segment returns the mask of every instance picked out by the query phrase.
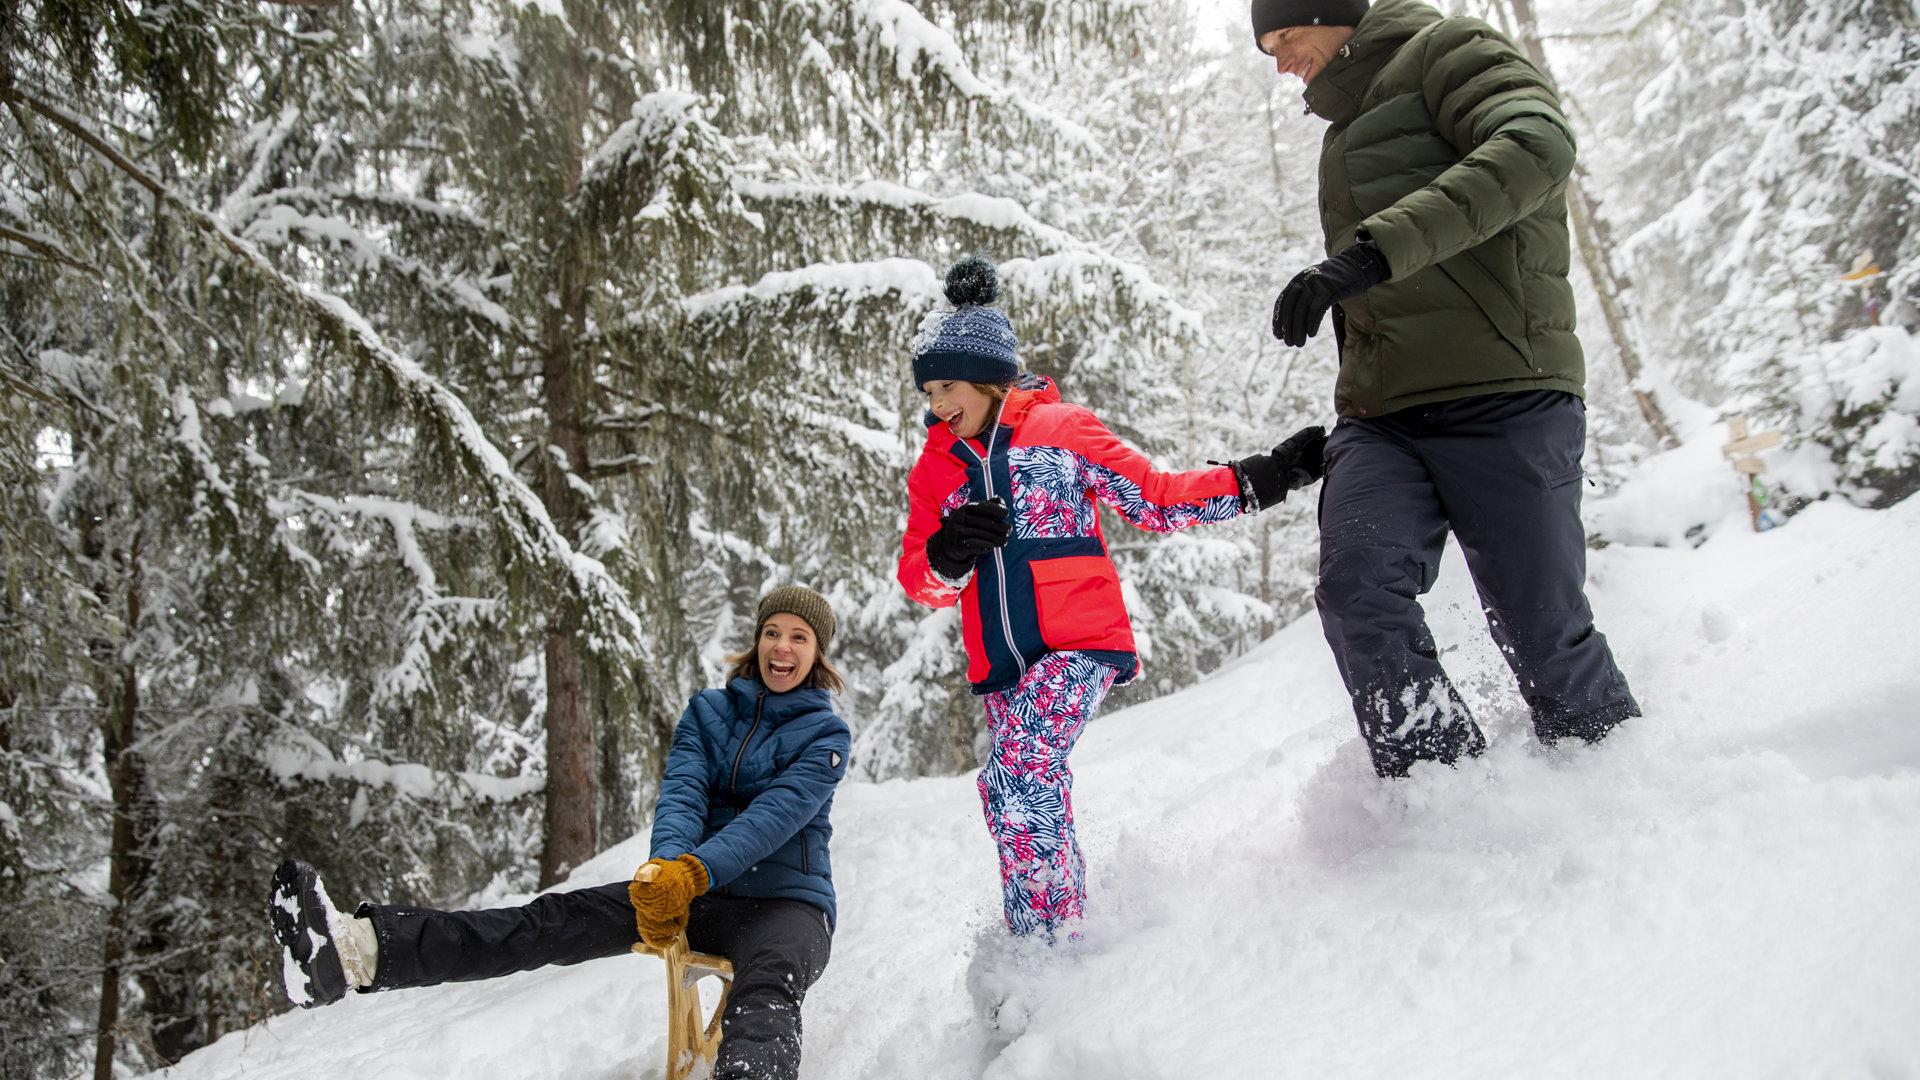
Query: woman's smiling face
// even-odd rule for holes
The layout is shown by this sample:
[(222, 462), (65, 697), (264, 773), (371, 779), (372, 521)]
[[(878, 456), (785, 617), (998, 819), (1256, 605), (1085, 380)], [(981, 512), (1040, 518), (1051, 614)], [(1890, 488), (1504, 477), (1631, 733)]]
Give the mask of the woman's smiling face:
[(958, 380), (929, 380), (922, 389), (928, 395), (930, 411), (959, 438), (974, 438), (983, 433), (997, 402), (970, 382)]
[(773, 693), (783, 693), (803, 685), (812, 671), (817, 655), (817, 643), (812, 627), (804, 620), (789, 613), (778, 613), (769, 617), (761, 626), (756, 645), (759, 670), (763, 684)]

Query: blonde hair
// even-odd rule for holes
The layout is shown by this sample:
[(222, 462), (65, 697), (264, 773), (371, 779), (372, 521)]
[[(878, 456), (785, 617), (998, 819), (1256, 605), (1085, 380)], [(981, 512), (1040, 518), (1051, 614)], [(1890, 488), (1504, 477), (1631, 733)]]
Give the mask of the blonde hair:
[[(844, 691), (844, 678), (829, 659), (824, 646), (816, 645), (816, 655), (802, 687), (820, 689), (837, 694)], [(764, 621), (754, 630), (754, 637), (743, 651), (726, 656), (724, 661), (728, 667), (727, 682), (737, 678), (752, 678), (765, 683), (758, 664), (757, 638), (765, 625)]]
[(997, 403), (1005, 400), (1012, 388), (1012, 383), (993, 383), (971, 382), (970, 385)]

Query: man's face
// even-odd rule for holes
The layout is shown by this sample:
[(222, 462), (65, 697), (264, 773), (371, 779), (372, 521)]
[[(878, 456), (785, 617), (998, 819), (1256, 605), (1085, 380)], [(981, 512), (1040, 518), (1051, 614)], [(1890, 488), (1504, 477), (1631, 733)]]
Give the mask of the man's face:
[(1260, 48), (1274, 57), (1278, 73), (1282, 76), (1295, 75), (1305, 84), (1310, 84), (1354, 35), (1355, 28), (1348, 26), (1295, 26), (1270, 30), (1259, 39)]

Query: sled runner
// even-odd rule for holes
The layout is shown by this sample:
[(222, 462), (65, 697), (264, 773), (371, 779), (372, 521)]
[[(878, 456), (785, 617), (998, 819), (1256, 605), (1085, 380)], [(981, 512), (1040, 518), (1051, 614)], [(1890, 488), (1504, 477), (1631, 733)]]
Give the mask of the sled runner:
[[(669, 1039), (665, 1080), (689, 1080), (710, 1075), (721, 1040), (721, 1020), (733, 980), (732, 962), (720, 957), (691, 951), (684, 932), (667, 948), (656, 948), (643, 942), (634, 944), (633, 952), (660, 956), (665, 963), (668, 982)], [(697, 983), (708, 975), (721, 979), (721, 996), (709, 1019), (703, 1020)], [(651, 866), (641, 869), (641, 880), (651, 880), (657, 869)]]

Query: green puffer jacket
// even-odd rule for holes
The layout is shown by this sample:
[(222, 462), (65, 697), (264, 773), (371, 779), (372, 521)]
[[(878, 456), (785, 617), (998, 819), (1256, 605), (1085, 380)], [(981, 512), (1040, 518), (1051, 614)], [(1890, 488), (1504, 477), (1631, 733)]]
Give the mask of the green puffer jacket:
[(1568, 273), (1570, 255), (1564, 189), (1575, 159), (1574, 139), (1549, 82), (1510, 40), (1479, 19), (1446, 17), (1420, 0), (1378, 0), (1360, 22), (1349, 44), (1306, 89), (1307, 108), (1330, 122), (1320, 164), (1321, 212), (1330, 255), (1370, 236), (1389, 262), (1393, 277), (1333, 313), (1341, 355), (1335, 406), (1340, 416), (1369, 417), (1428, 402), (1492, 392), (1550, 388), (1583, 395), (1585, 373)]

